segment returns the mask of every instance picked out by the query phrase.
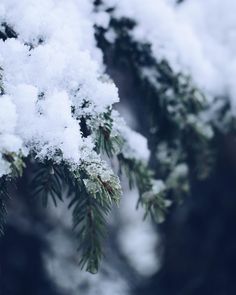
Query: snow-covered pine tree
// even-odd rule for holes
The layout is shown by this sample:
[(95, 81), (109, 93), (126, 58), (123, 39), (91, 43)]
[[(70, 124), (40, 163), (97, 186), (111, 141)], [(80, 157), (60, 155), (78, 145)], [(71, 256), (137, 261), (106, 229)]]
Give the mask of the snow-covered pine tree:
[[(8, 189), (12, 190), (12, 184), (19, 182), (22, 174), (27, 175), (29, 194), (41, 200), (45, 207), (50, 199), (55, 205), (66, 198), (70, 199), (69, 205), (73, 218), (73, 228), (78, 239), (78, 247), (81, 256), (80, 265), (93, 274), (97, 271), (102, 254), (101, 239), (105, 233), (106, 218), (114, 204), (118, 204), (121, 193), (119, 174), (124, 172), (129, 179), (131, 187), (136, 184), (140, 194), (138, 201), (154, 219), (158, 220), (163, 217), (170, 202), (179, 200), (190, 193), (192, 179), (207, 177), (214, 166), (214, 159), (217, 152), (215, 144), (217, 134), (233, 128), (230, 100), (218, 98), (213, 103), (208, 90), (205, 95), (202, 81), (195, 80), (194, 65), (188, 69), (180, 35), (186, 33), (184, 23), (179, 25), (180, 34), (175, 28), (179, 20), (175, 13), (177, 4), (172, 1), (149, 1), (145, 8), (137, 0), (65, 1), (44, 0), (36, 2), (32, 0), (19, 1), (13, 0), (3, 0), (0, 5), (0, 63), (1, 67), (0, 88), (0, 173), (1, 177), (0, 198), (0, 229), (2, 233), (8, 195)], [(137, 115), (145, 122), (139, 131), (147, 136), (150, 156), (145, 138), (128, 127), (113, 106), (119, 101), (118, 90), (109, 77), (109, 67), (114, 67), (130, 74), (138, 87), (136, 101), (141, 105)], [(222, 124), (217, 124), (216, 116), (220, 116)], [(110, 162), (115, 162), (114, 169), (110, 169)], [(201, 61), (197, 51), (195, 56)], [(155, 25), (158, 18), (159, 28)], [(181, 62), (176, 66), (177, 59)]]
[[(156, 190), (153, 176), (147, 165), (148, 152), (145, 139), (128, 128), (123, 120), (111, 106), (119, 100), (117, 89), (111, 80), (105, 75), (100, 52), (97, 48), (94, 36), (95, 32), (93, 27), (96, 16), (93, 11), (92, 3), (74, 1), (70, 3), (63, 1), (59, 4), (49, 1), (36, 5), (32, 2), (16, 3), (14, 8), (11, 3), (6, 1), (1, 4), (1, 89), (0, 112), (1, 160), (0, 164), (1, 178), (1, 204), (0, 227), (2, 232), (8, 194), (8, 188), (24, 174), (29, 176), (29, 195), (42, 200), (42, 205), (46, 206), (50, 198), (55, 205), (66, 197), (65, 188), (70, 199), (69, 208), (72, 212), (73, 220), (73, 227), (78, 238), (78, 248), (81, 253), (80, 263), (82, 268), (86, 265), (86, 270), (93, 273), (97, 271), (102, 254), (101, 241), (105, 231), (106, 218), (113, 204), (118, 204), (121, 194), (121, 189), (119, 179), (103, 158), (104, 153), (108, 158), (116, 158), (119, 167), (118, 172), (124, 171), (130, 179), (130, 186), (137, 182), (140, 193), (139, 202), (146, 206), (147, 212), (153, 214), (166, 209), (164, 201)], [(144, 197), (147, 193), (152, 194), (155, 201), (147, 206)]]

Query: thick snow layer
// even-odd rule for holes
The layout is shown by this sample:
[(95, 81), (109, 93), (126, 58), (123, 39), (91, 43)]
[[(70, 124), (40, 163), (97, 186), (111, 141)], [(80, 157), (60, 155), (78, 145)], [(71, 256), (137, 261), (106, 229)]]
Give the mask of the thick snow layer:
[(196, 84), (211, 95), (230, 95), (232, 98), (232, 105), (236, 114), (236, 88), (235, 84), (236, 62), (236, 20), (235, 16), (236, 6), (236, 0), (186, 0), (180, 5), (175, 4), (176, 1), (168, 0), (129, 0), (105, 0), (104, 3), (108, 6), (116, 7), (115, 14), (118, 17), (129, 17), (136, 21), (137, 25), (133, 33), (134, 38), (151, 44), (154, 56), (158, 59), (166, 58), (177, 73), (179, 71), (191, 75)]
[[(97, 47), (94, 35), (94, 23), (107, 28), (109, 21), (109, 14), (104, 11), (94, 12), (93, 1), (83, 0), (20, 0), (0, 0), (0, 24), (6, 23), (15, 30), (18, 35), (17, 39), (9, 39), (0, 42), (0, 65), (3, 69), (3, 83), (5, 94), (0, 99), (0, 158), (3, 163), (2, 153), (8, 152), (29, 151), (33, 149), (42, 159), (46, 156), (52, 157), (60, 149), (64, 159), (72, 163), (77, 163), (92, 151), (94, 143), (93, 138), (82, 139), (78, 118), (85, 113), (95, 117), (119, 100), (117, 87), (104, 74), (101, 51)], [(236, 115), (236, 87), (234, 81), (236, 70), (236, 19), (234, 15), (236, 4), (235, 0), (186, 0), (180, 5), (176, 5), (174, 0), (135, 0), (104, 0), (105, 6), (116, 6), (114, 14), (118, 17), (130, 17), (138, 23), (133, 32), (134, 39), (151, 43), (153, 54), (159, 60), (165, 57), (176, 72), (183, 72), (190, 75), (196, 84), (211, 96), (220, 95), (230, 95), (233, 110)], [(134, 133), (129, 133), (124, 127), (121, 131), (129, 145), (135, 146), (132, 152), (147, 160), (148, 154), (145, 140)], [(86, 108), (82, 110), (81, 106), (86, 101)], [(74, 115), (70, 112), (73, 106)]]
[[(63, 154), (63, 158), (72, 163), (79, 163), (82, 155), (87, 155), (89, 150), (94, 149), (92, 140), (82, 138), (78, 118), (82, 113), (81, 105), (86, 101), (88, 105), (87, 111), (94, 117), (119, 100), (117, 87), (110, 81), (103, 78), (104, 70), (101, 52), (97, 49), (94, 34), (94, 22), (99, 21), (94, 15), (92, 1), (82, 0), (43, 0), (39, 1), (31, 0), (0, 0), (0, 24), (6, 23), (15, 30), (18, 35), (17, 39), (9, 39), (0, 42), (0, 65), (3, 69), (3, 84), (5, 95), (0, 97), (0, 154), (12, 151), (17, 152), (21, 149), (35, 150), (39, 157), (52, 157), (59, 149)], [(75, 111), (75, 116), (71, 113), (72, 105)], [(0, 176), (4, 174), (4, 169), (0, 169)], [(102, 15), (103, 23), (105, 22), (105, 14)], [(8, 165), (5, 173), (9, 172)]]

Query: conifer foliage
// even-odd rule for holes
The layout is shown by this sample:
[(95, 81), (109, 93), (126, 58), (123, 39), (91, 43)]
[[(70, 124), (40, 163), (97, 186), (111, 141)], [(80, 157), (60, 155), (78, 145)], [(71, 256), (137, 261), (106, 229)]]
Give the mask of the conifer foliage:
[[(137, 181), (140, 193), (140, 203), (146, 191), (151, 192), (153, 188), (153, 176), (147, 167), (148, 153), (146, 139), (129, 129), (118, 113), (113, 110), (113, 104), (119, 100), (115, 85), (104, 73), (100, 53), (95, 44), (93, 22), (94, 15), (93, 8), (87, 1), (82, 1), (80, 5), (75, 0), (70, 4), (65, 0), (58, 5), (53, 1), (47, 2), (55, 8), (51, 12), (46, 5), (37, 4), (35, 7), (32, 0), (21, 4), (17, 2), (14, 9), (9, 2), (4, 1), (2, 5), (7, 14), (1, 18), (0, 51), (1, 70), (0, 123), (0, 181), (0, 229), (3, 234), (9, 187), (13, 181), (21, 177), (23, 173), (30, 175), (28, 190), (32, 199), (41, 203), (45, 208), (50, 201), (56, 206), (69, 197), (69, 209), (72, 215), (72, 227), (77, 238), (81, 267), (92, 273), (97, 272), (102, 255), (102, 241), (105, 236), (107, 218), (113, 206), (119, 204), (121, 189), (119, 177), (110, 167), (110, 162), (116, 158), (121, 170), (125, 170), (133, 185)], [(155, 208), (164, 209), (162, 198), (155, 196)], [(67, 34), (70, 29), (76, 34), (69, 44)], [(60, 31), (61, 16), (65, 20), (64, 33)], [(137, 143), (137, 148), (130, 140), (130, 134)], [(46, 19), (46, 28), (41, 21), (41, 16)], [(17, 18), (11, 18), (12, 13), (19, 14)], [(80, 44), (88, 37), (88, 44)], [(32, 13), (37, 19), (28, 19)], [(143, 147), (141, 151), (137, 150), (139, 143)], [(153, 213), (149, 204), (147, 212)], [(73, 20), (68, 18), (67, 14), (73, 16)], [(140, 166), (146, 167), (141, 171)]]
[[(216, 133), (232, 128), (231, 106), (221, 102), (217, 108), (212, 108), (212, 101), (202, 92), (200, 83), (191, 77), (191, 73), (179, 71), (172, 60), (172, 48), (166, 40), (171, 40), (171, 35), (166, 38), (160, 28), (158, 37), (153, 33), (140, 15), (133, 15), (128, 4), (135, 4), (135, 0), (129, 2), (110, 0), (99, 1), (77, 0), (68, 1), (2, 0), (0, 6), (0, 235), (4, 230), (7, 203), (9, 198), (8, 188), (24, 174), (30, 175), (28, 191), (32, 198), (40, 201), (45, 208), (50, 202), (57, 206), (59, 202), (69, 199), (68, 209), (72, 216), (72, 227), (77, 238), (81, 267), (92, 273), (97, 273), (103, 253), (102, 241), (105, 236), (107, 219), (114, 205), (118, 205), (122, 192), (119, 176), (124, 175), (128, 178), (131, 189), (136, 186), (139, 192), (138, 205), (145, 207), (145, 216), (150, 216), (157, 222), (163, 219), (171, 202), (182, 199), (191, 192), (191, 179), (205, 179), (214, 168)], [(105, 66), (122, 67), (129, 71), (138, 87), (139, 95), (136, 99), (142, 107), (142, 114), (147, 130), (147, 139), (129, 128), (114, 107), (119, 101), (118, 89), (106, 72)], [(172, 16), (176, 4), (166, 4), (162, 1), (158, 1), (159, 9)], [(215, 119), (218, 115), (224, 117), (222, 126), (217, 125)], [(150, 32), (150, 39), (144, 40), (145, 31)], [(150, 7), (156, 1), (149, 0)], [(163, 54), (162, 48), (166, 48), (167, 54)], [(115, 164), (115, 168), (111, 169), (111, 162)], [(164, 21), (159, 14), (159, 22)]]

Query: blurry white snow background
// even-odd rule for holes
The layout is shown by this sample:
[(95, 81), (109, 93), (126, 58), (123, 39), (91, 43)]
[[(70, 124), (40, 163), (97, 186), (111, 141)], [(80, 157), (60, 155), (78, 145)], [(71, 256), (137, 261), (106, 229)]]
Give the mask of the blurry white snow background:
[(196, 84), (211, 96), (220, 95), (230, 95), (232, 104), (236, 114), (236, 86), (235, 82), (236, 68), (236, 0), (186, 0), (178, 6), (174, 0), (135, 0), (105, 0), (106, 5), (110, 7), (116, 7), (114, 14), (118, 17), (128, 17), (135, 20), (137, 24), (133, 33), (134, 38), (143, 42), (150, 43), (154, 56), (159, 60), (165, 57), (176, 72), (182, 72), (190, 75)]

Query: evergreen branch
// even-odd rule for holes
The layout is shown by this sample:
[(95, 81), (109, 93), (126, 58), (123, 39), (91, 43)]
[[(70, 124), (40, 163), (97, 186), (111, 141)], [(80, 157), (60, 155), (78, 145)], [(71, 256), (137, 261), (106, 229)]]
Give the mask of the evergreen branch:
[(163, 221), (164, 221), (167, 211), (167, 207), (172, 203), (170, 203), (164, 199), (165, 195), (163, 191), (156, 193), (154, 191), (150, 191), (143, 194), (142, 197), (141, 201), (145, 211), (144, 218), (145, 220), (149, 214), (155, 222), (159, 223)]
[(80, 171), (71, 173), (71, 174), (74, 179), (74, 195), (68, 207), (72, 209), (73, 225), (79, 245), (78, 250), (81, 254), (81, 258), (79, 263), (82, 269), (86, 266), (86, 271), (93, 273), (97, 272), (103, 254), (101, 246), (102, 240), (105, 236), (106, 228), (106, 219), (111, 210), (113, 203), (117, 204), (119, 200), (121, 192), (118, 180), (115, 176), (111, 176), (110, 180), (104, 180), (98, 175), (91, 176), (86, 169), (80, 169)]
[(23, 157), (20, 153), (19, 155), (13, 152), (11, 153), (6, 153), (2, 155), (3, 159), (7, 161), (10, 164), (11, 178), (16, 178), (21, 177), (23, 173), (23, 169), (25, 168), (25, 164), (23, 160)]
[(118, 154), (122, 147), (124, 143), (122, 136), (117, 132), (115, 133), (117, 134), (113, 134), (113, 119), (111, 115), (111, 110), (108, 110), (107, 112), (102, 115), (100, 119), (101, 121), (96, 131), (96, 151), (99, 153), (105, 153), (110, 158), (114, 155)]
[(141, 161), (134, 159), (126, 158), (121, 152), (118, 157), (120, 168), (120, 173), (124, 171), (129, 180), (130, 189), (136, 185), (138, 189), (139, 193), (139, 197), (137, 205), (141, 204), (145, 211), (144, 220), (149, 214), (155, 221), (159, 222), (162, 221), (165, 216), (166, 212), (167, 203), (165, 199), (164, 200), (165, 194), (165, 187), (162, 181), (155, 181), (153, 172), (149, 169), (147, 165)]
[(22, 176), (23, 170), (25, 168), (25, 164), (24, 163), (21, 155), (18, 155), (14, 153), (4, 153), (6, 154), (2, 154), (2, 158), (7, 162), (9, 163), (10, 167), (10, 171), (11, 171), (9, 175), (3, 175), (0, 179), (0, 237), (4, 232), (4, 228), (5, 218), (7, 213), (6, 206), (6, 202), (9, 198), (8, 188), (8, 184), (11, 180)]
[(129, 184), (131, 189), (137, 186), (138, 189), (140, 194), (142, 194), (147, 191), (149, 191), (152, 185), (151, 184), (151, 179), (153, 179), (154, 175), (152, 171), (141, 161), (138, 160), (125, 157), (124, 154), (120, 153), (117, 158), (118, 158), (119, 164), (119, 171), (120, 175), (124, 171), (129, 180)]
[(2, 74), (3, 70), (1, 66), (0, 67), (0, 95), (3, 95), (4, 93), (4, 89), (2, 79), (3, 78)]
[(57, 201), (63, 201), (62, 196), (63, 186), (63, 182), (64, 176), (60, 166), (50, 161), (46, 161), (45, 163), (40, 163), (36, 166), (34, 174), (30, 185), (31, 191), (31, 195), (34, 197), (41, 198), (43, 206), (47, 207), (49, 197), (50, 198), (51, 198), (55, 206), (57, 206)]
[(4, 234), (4, 230), (5, 218), (7, 213), (6, 206), (6, 202), (9, 198), (8, 190), (7, 186), (7, 182), (6, 177), (4, 177), (4, 176), (0, 178), (0, 236)]

